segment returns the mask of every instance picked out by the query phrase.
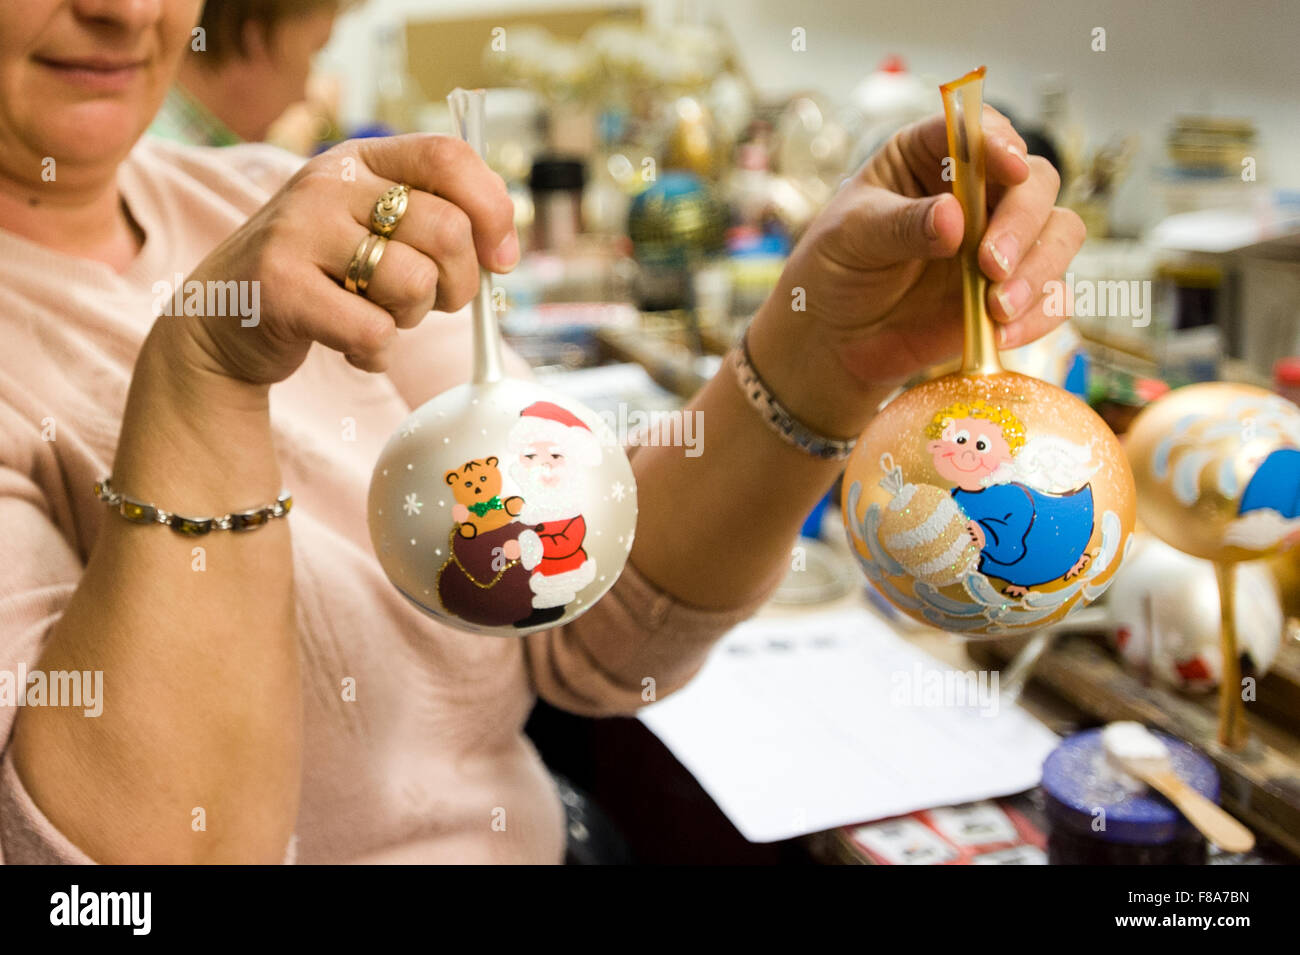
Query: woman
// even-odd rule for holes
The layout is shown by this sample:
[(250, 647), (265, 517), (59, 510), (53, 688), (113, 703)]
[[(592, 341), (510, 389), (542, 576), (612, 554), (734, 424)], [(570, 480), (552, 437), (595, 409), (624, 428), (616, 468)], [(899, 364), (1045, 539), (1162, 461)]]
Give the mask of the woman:
[[(668, 446), (636, 449), (640, 518), (628, 568), (608, 597), (578, 621), (515, 641), (449, 631), (410, 608), (382, 576), (367, 541), (364, 500), (371, 462), (408, 409), (469, 376), (465, 320), (427, 314), (459, 311), (475, 292), (477, 266), (507, 272), (520, 256), (504, 186), (463, 143), (426, 135), (345, 144), (299, 167), (262, 145), (203, 151), (139, 139), (162, 99), (199, 13), (198, 0), (36, 0), (0, 6), (0, 328), (0, 669), (103, 673), (102, 716), (63, 706), (0, 707), (0, 849), (6, 862), (560, 861), (563, 841), (560, 807), (547, 773), (520, 730), (536, 695), (581, 714), (633, 712), (650, 677), (659, 698), (688, 681), (719, 634), (754, 610), (781, 577), (802, 518), (833, 480), (840, 465), (784, 441), (751, 406), (728, 366), (690, 402), (709, 426), (708, 453), (693, 459)], [(960, 204), (942, 189), (943, 128), (938, 118), (904, 130), (847, 183), (807, 233), (748, 333), (753, 366), (813, 444), (858, 434), (883, 396), (908, 373), (953, 354), (959, 343)], [(1062, 272), (1083, 238), (1078, 217), (1053, 207), (1058, 178), (991, 110), (985, 121), (996, 204), (980, 254), (1004, 345), (1022, 345), (1054, 325), (1036, 290)], [(296, 493), (294, 512), (251, 533), (212, 532), (200, 540), (124, 520), (91, 495), (92, 482), (108, 473), (120, 492), (184, 515), (219, 515), (276, 501), (283, 486)], [(157, 317), (178, 277), (260, 289), (256, 318), (208, 314)], [(411, 185), (410, 206), (363, 292), (347, 279), (377, 198), (400, 181)]]
[(216, 146), (263, 141), (285, 110), (306, 100), (312, 59), (327, 43), (344, 0), (206, 0), (197, 31), (179, 65), (177, 76), (149, 130), (174, 141)]

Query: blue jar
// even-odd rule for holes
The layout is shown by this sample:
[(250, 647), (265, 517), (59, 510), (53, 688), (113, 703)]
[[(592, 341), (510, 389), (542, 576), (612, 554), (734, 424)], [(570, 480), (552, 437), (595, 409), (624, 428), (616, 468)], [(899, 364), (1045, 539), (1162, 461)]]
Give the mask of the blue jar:
[[(1049, 828), (1048, 864), (1119, 865), (1197, 865), (1206, 863), (1207, 842), (1169, 801), (1156, 792), (1128, 778), (1108, 762), (1102, 743), (1100, 727), (1075, 734), (1063, 740), (1044, 762), (1042, 784)], [(1219, 776), (1211, 761), (1193, 747), (1164, 733), (1155, 733), (1169, 749), (1174, 772), (1195, 789), (1217, 804), (1220, 789)]]

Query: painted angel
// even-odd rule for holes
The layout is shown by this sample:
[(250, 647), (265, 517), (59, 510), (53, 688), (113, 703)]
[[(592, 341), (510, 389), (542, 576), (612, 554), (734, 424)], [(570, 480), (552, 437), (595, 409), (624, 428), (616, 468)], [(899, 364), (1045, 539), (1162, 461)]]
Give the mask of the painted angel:
[(1047, 435), (1027, 440), (1024, 425), (1010, 412), (980, 400), (956, 403), (937, 413), (926, 431), (935, 470), (955, 486), (950, 493), (969, 520), (967, 531), (981, 552), (978, 569), (987, 576), (1006, 581), (1005, 595), (1021, 598), (1032, 587), (1060, 579), (1069, 579), (1082, 572), (1094, 555), (1087, 550), (1094, 529), (1094, 502), (1090, 479), (1097, 469), (1090, 447)]

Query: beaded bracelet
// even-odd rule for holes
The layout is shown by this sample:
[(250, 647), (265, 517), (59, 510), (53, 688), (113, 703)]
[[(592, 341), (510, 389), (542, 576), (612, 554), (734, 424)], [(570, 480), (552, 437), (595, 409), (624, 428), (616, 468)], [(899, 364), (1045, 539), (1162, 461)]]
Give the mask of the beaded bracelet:
[(851, 454), (857, 439), (842, 440), (828, 437), (815, 431), (797, 419), (782, 405), (765, 384), (754, 367), (749, 352), (746, 329), (738, 346), (732, 350), (731, 355), (738, 383), (749, 404), (757, 410), (769, 427), (785, 441), (811, 456), (828, 460), (846, 460)]
[(108, 476), (94, 484), (94, 493), (100, 501), (114, 508), (125, 520), (139, 524), (162, 524), (185, 536), (201, 536), (214, 530), (249, 531), (265, 525), (269, 520), (286, 516), (292, 508), (292, 495), (284, 490), (273, 504), (214, 517), (204, 518), (187, 517), (123, 495), (112, 488)]

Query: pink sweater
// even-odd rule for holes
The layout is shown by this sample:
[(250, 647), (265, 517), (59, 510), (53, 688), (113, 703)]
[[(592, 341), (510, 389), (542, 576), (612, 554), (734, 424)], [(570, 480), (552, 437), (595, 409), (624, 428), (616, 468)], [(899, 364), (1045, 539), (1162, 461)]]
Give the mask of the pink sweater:
[[(306, 733), (301, 806), (288, 857), (301, 862), (560, 862), (564, 843), (563, 811), (548, 773), (521, 729), (538, 695), (573, 712), (596, 715), (633, 712), (641, 703), (642, 678), (654, 676), (661, 698), (696, 672), (714, 640), (756, 607), (720, 612), (687, 607), (655, 588), (630, 564), (610, 594), (574, 623), (519, 639), (485, 638), (449, 629), (414, 610), (386, 580), (372, 552), (365, 520), (369, 474), (384, 442), (413, 406), (469, 377), (469, 356), (449, 365), (447, 352), (466, 345), (463, 317), (432, 316), (413, 331), (389, 375), (366, 374), (318, 343), (299, 372), (271, 390), (272, 419), (285, 485), (296, 495), (291, 521)], [(77, 585), (102, 521), (117, 519), (92, 497), (91, 484), (110, 470), (135, 357), (155, 317), (154, 284), (185, 273), (260, 206), (294, 169), (294, 158), (261, 145), (199, 150), (146, 139), (120, 169), (120, 190), (148, 239), (134, 264), (121, 275), (102, 264), (53, 252), (0, 229), (0, 676), (36, 668), (43, 642)], [(7, 750), (16, 708), (0, 704), (0, 863), (92, 862), (44, 817), (25, 789)], [(343, 418), (355, 418), (356, 441), (340, 440)], [(355, 679), (355, 701), (344, 700), (341, 685)], [(112, 672), (102, 679), (111, 706)]]

